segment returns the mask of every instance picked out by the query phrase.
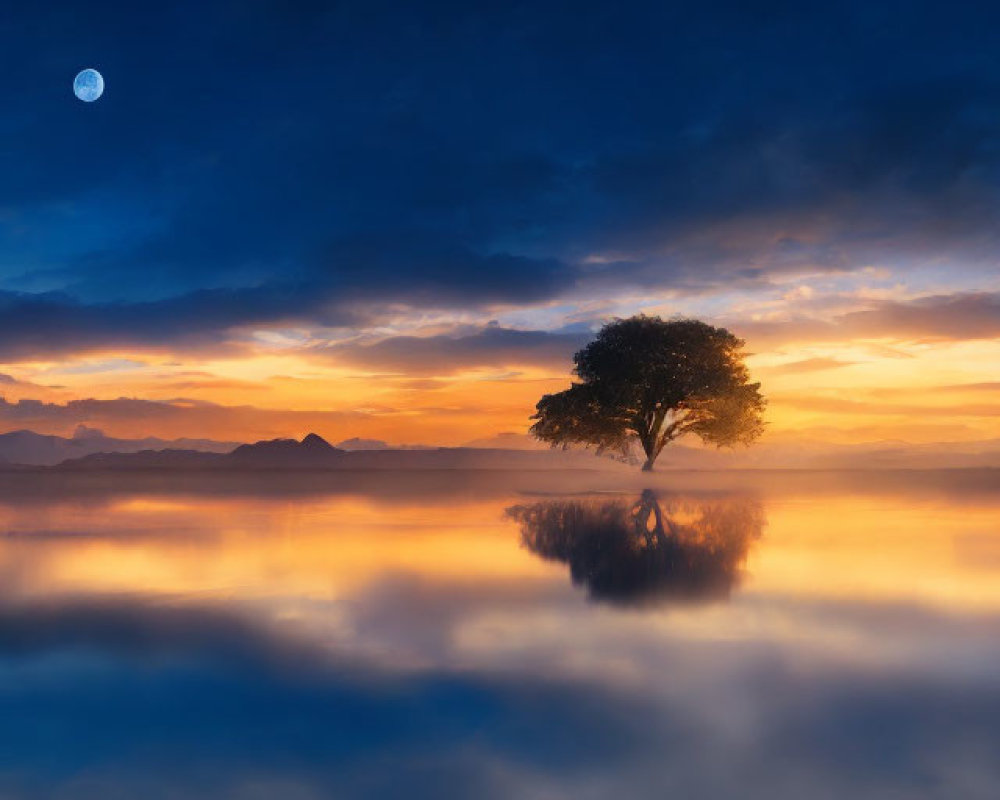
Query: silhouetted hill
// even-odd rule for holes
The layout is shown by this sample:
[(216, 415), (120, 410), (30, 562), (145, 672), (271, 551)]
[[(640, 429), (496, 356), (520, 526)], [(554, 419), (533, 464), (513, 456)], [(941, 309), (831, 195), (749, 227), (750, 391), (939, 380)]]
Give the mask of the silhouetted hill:
[(58, 464), (68, 459), (78, 458), (97, 453), (137, 453), (143, 451), (156, 451), (168, 449), (222, 453), (229, 453), (239, 443), (197, 439), (165, 440), (153, 437), (138, 439), (121, 439), (105, 436), (101, 430), (79, 425), (72, 438), (40, 434), (25, 429), (0, 434), (0, 463), (19, 464), (34, 466), (45, 466)]
[(165, 449), (167, 450), (146, 450), (135, 453), (96, 453), (77, 459), (71, 459), (49, 468), (56, 471), (151, 470), (182, 470), (225, 469), (230, 454), (224, 454), (190, 450)]
[(277, 439), (242, 445), (233, 450), (227, 457), (227, 461), (236, 466), (258, 466), (276, 467), (291, 466), (295, 467), (310, 466), (325, 467), (335, 463), (339, 457), (345, 455), (346, 451), (335, 448), (315, 433), (310, 433), (299, 442), (293, 439)]
[(349, 452), (334, 447), (316, 434), (309, 434), (300, 442), (293, 439), (277, 439), (239, 446), (230, 453), (222, 454), (180, 450), (146, 451), (135, 453), (101, 453), (66, 461), (54, 468), (66, 471), (188, 469), (196, 470), (257, 469), (391, 470), (448, 469), (485, 469), (508, 470), (531, 469), (616, 469), (623, 465), (585, 453), (563, 453), (559, 451), (530, 451), (459, 448), (444, 448), (421, 450), (378, 450)]

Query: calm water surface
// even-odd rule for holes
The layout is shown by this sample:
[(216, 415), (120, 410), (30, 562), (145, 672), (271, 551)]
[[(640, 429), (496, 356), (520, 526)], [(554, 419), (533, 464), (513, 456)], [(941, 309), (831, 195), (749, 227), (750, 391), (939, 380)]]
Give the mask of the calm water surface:
[(990, 472), (849, 475), (828, 474), (603, 476), (592, 474), (158, 475), (6, 475), (0, 488), (0, 798), (325, 798), (329, 797), (706, 798), (997, 798), (1000, 787), (1000, 477)]

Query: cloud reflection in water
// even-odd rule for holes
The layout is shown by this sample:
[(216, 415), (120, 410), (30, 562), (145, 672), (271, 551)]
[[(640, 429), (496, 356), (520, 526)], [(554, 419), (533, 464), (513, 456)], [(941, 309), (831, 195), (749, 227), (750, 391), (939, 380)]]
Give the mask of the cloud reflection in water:
[[(825, 476), (778, 478), (771, 487), (692, 486), (665, 475), (655, 497), (632, 488), (602, 496), (576, 476), (578, 496), (533, 476), (520, 476), (553, 499), (524, 501), (525, 486), (503, 486), (494, 475), (475, 487), (449, 475), (407, 484), (382, 475), (365, 487), (298, 478), (268, 485), (229, 478), (177, 484), (157, 476), (136, 476), (102, 489), (93, 477), (51, 486), (26, 476), (0, 490), (0, 529), (19, 533), (0, 542), (0, 798), (153, 798), (464, 798), (745, 797), (755, 800), (923, 798), (993, 800), (1000, 777), (995, 761), (1000, 684), (989, 666), (1000, 660), (1000, 596), (996, 562), (970, 557), (994, 542), (997, 496), (966, 476), (907, 490), (899, 484), (844, 488)], [(587, 604), (566, 578), (566, 568), (596, 602)]]

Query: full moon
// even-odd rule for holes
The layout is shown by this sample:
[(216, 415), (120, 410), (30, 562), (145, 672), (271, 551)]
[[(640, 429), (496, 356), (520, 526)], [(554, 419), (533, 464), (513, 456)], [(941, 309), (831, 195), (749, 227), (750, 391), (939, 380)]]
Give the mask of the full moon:
[(104, 81), (102, 76), (96, 69), (88, 68), (79, 72), (76, 76), (73, 83), (73, 90), (75, 95), (81, 100), (85, 102), (93, 102), (100, 98), (104, 90)]

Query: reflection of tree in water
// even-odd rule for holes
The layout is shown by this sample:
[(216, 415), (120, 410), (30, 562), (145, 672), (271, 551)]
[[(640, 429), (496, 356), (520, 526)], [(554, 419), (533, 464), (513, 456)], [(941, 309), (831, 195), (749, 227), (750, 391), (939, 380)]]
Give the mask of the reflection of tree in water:
[(667, 601), (703, 601), (725, 598), (738, 583), (751, 542), (759, 537), (766, 520), (761, 504), (749, 497), (711, 497), (667, 496), (661, 500), (648, 489), (637, 502), (611, 501), (552, 501), (510, 507), (506, 513), (520, 524), (523, 545), (539, 556), (568, 564), (573, 582), (586, 587), (592, 598), (620, 605), (638, 605)]

